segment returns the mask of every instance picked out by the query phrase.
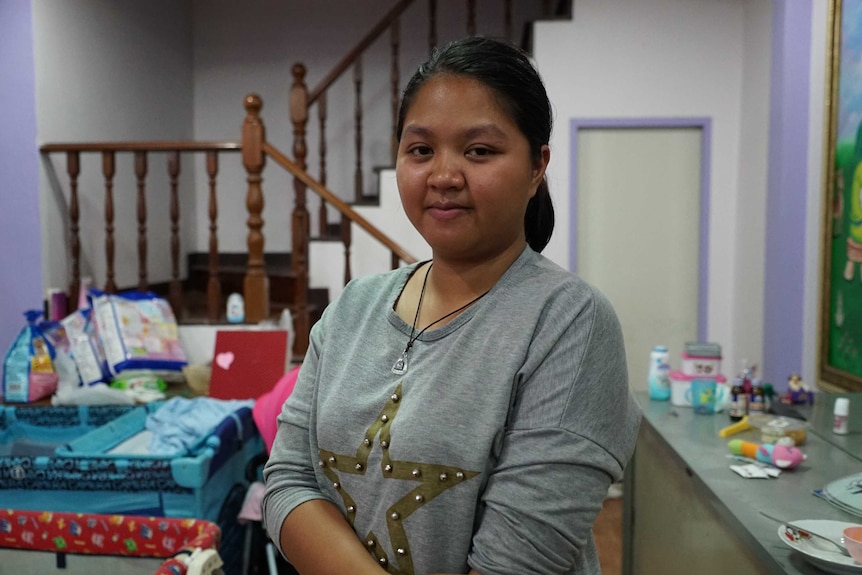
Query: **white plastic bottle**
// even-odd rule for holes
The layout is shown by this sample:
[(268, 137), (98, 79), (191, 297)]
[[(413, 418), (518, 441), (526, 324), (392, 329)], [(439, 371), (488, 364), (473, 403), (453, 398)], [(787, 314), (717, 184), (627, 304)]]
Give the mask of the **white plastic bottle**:
[(654, 347), (650, 355), (650, 359), (648, 375), (649, 398), (653, 400), (668, 400), (671, 394), (669, 376), (669, 358), (668, 351), (666, 346), (659, 345)]
[(242, 295), (238, 293), (232, 293), (227, 297), (226, 316), (228, 323), (242, 323), (245, 321), (244, 308), (244, 300)]
[(843, 435), (849, 433), (849, 399), (845, 397), (835, 399), (833, 415), (833, 433)]

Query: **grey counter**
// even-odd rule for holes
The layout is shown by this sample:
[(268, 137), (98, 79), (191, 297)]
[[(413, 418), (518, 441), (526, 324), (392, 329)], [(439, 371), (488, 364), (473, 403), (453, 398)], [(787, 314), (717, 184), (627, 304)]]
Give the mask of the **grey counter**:
[[(726, 414), (698, 415), (689, 408), (671, 406), (668, 402), (649, 401), (646, 393), (635, 394), (645, 413), (635, 455), (626, 473), (624, 525), (624, 572), (629, 574), (748, 573), (823, 573), (779, 540), (777, 523), (760, 515), (759, 509), (786, 520), (823, 519), (862, 523), (862, 518), (841, 511), (811, 493), (833, 480), (862, 471), (862, 393), (851, 397), (851, 434), (844, 436), (832, 435), (832, 396), (819, 394), (823, 404), (817, 404), (811, 412), (807, 443), (801, 448), (809, 459), (796, 469), (784, 471), (778, 479), (744, 479), (732, 471), (727, 439), (718, 437), (719, 430), (731, 423)], [(733, 437), (760, 443), (760, 432), (753, 430), (738, 434)]]

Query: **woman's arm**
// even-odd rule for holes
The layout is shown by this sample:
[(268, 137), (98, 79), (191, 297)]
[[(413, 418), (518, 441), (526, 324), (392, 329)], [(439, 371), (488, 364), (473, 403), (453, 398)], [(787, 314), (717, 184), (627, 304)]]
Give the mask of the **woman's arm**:
[(386, 573), (377, 563), (361, 542), (336, 506), (325, 500), (310, 500), (296, 507), (283, 522), (280, 533), (280, 543), (282, 551), (300, 574), (329, 575), (343, 575), (347, 573), (354, 575), (380, 575)]

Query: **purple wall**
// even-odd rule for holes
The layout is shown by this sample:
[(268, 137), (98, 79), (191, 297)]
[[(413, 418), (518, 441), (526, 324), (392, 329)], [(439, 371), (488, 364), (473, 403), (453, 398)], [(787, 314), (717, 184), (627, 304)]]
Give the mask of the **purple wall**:
[(790, 373), (802, 371), (804, 286), (806, 273), (804, 261), (806, 241), (817, 241), (817, 238), (805, 238), (808, 170), (809, 69), (812, 7), (810, 2), (799, 2), (795, 0), (778, 0), (772, 3), (773, 17), (769, 150), (764, 297), (764, 341), (762, 375), (765, 381), (773, 381), (781, 390)]
[(41, 260), (41, 237), (39, 207), (39, 155), (36, 147), (37, 143), (33, 41), (31, 0), (0, 0), (0, 127), (0, 239), (0, 355), (4, 356), (7, 349), (24, 324), (23, 310), (41, 307), (43, 299)]

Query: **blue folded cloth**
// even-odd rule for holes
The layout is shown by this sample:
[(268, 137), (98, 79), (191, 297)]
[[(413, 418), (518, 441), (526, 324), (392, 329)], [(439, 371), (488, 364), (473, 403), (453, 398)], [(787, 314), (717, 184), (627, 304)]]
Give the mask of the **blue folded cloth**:
[(174, 454), (187, 451), (202, 439), (208, 436), (224, 418), (242, 407), (253, 408), (254, 400), (222, 400), (204, 397), (189, 399), (176, 397), (169, 400), (155, 412), (147, 416), (146, 427), (152, 434), (149, 447), (151, 454)]

